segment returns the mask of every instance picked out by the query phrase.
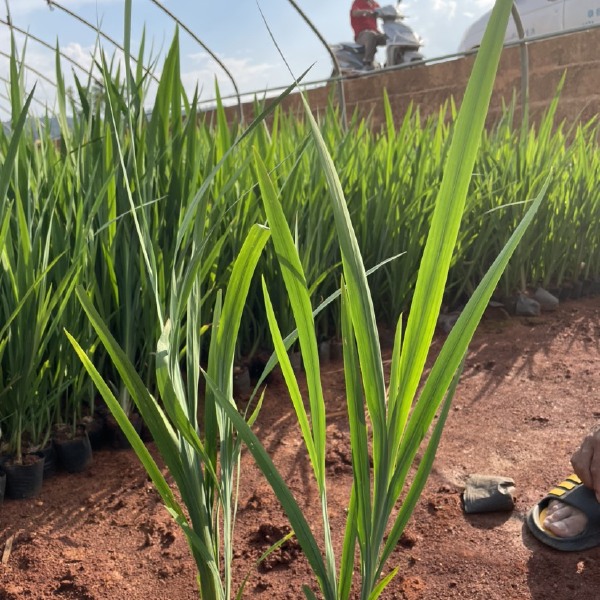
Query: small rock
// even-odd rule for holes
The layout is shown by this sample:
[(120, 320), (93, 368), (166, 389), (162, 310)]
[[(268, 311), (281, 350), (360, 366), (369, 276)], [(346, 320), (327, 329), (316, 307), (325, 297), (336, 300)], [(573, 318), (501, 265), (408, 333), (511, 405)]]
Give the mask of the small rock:
[(530, 298), (524, 294), (519, 294), (516, 305), (516, 314), (520, 316), (539, 316), (541, 312), (541, 305), (536, 299)]
[(555, 296), (546, 290), (540, 287), (538, 287), (534, 295), (534, 299), (539, 303), (542, 311), (552, 311), (556, 310), (559, 304), (559, 299)]
[(483, 317), (484, 318), (492, 320), (506, 320), (510, 318), (509, 312), (505, 306), (502, 302), (495, 301), (491, 300), (488, 304), (484, 312)]
[(514, 501), (513, 494), (515, 487), (515, 483), (513, 479), (509, 477), (503, 476), (472, 474), (468, 478), (465, 483), (465, 488), (463, 494), (463, 508), (465, 513), (474, 513), (504, 511), (511, 511), (514, 507)]
[(415, 546), (417, 542), (417, 538), (414, 534), (410, 533), (404, 532), (397, 543), (402, 547), (411, 549)]
[(461, 313), (441, 313), (438, 318), (438, 324), (445, 333), (449, 333), (452, 329)]

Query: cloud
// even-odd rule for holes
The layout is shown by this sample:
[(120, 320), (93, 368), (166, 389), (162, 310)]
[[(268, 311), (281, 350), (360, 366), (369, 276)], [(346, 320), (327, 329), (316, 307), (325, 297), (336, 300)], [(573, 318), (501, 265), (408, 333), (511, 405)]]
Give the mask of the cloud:
[[(35, 100), (31, 107), (31, 113), (40, 114), (44, 112), (44, 106), (48, 106), (51, 111), (56, 107), (56, 70), (54, 53), (42, 48), (38, 44), (29, 43), (24, 58), (24, 89), (27, 94), (36, 85)], [(84, 46), (77, 42), (70, 42), (60, 46), (62, 55), (61, 64), (62, 73), (65, 83), (65, 87), (75, 89), (74, 72), (84, 87), (88, 82), (88, 74), (93, 64), (92, 54), (96, 49), (96, 55), (99, 59), (99, 54), (95, 45)], [(6, 96), (10, 78), (8, 58), (0, 54), (0, 92)], [(10, 49), (10, 35), (7, 30), (0, 30), (0, 47)], [(113, 70), (123, 63), (122, 53), (117, 51), (113, 65)], [(22, 59), (23, 40), (17, 38), (17, 53)], [(0, 97), (0, 107), (6, 112), (7, 104), (6, 99)], [(107, 60), (111, 63), (112, 55), (107, 55)], [(96, 68), (95, 77), (100, 78)]]
[[(188, 55), (189, 62), (198, 66), (182, 73), (182, 81), (186, 90), (191, 93), (197, 84), (199, 89), (207, 92), (209, 96), (213, 97), (214, 82), (216, 78), (222, 94), (229, 94), (234, 92), (233, 86), (230, 79), (224, 71), (207, 53), (202, 52)], [(280, 65), (266, 62), (253, 63), (249, 58), (219, 57), (230, 73), (240, 92), (257, 90), (266, 88), (271, 80), (281, 71)]]
[[(32, 105), (32, 112), (43, 112), (42, 105), (54, 106), (56, 86), (52, 84), (55, 80), (54, 57), (52, 53), (40, 50), (30, 45), (25, 58), (25, 68), (23, 74), (24, 92), (29, 93), (36, 85), (35, 101)], [(3, 54), (0, 58), (0, 88), (4, 96), (9, 95), (10, 79), (10, 60)], [(2, 31), (0, 35), (0, 47), (10, 50), (10, 33)], [(4, 113), (10, 105), (4, 97), (1, 102)], [(19, 56), (22, 48), (18, 43)]]
[[(245, 78), (254, 77), (266, 74), (277, 66), (273, 64), (264, 62), (260, 63), (252, 63), (249, 58), (219, 57), (221, 61), (234, 76), (245, 77)], [(200, 68), (204, 70), (215, 70), (215, 68), (221, 69), (208, 53), (203, 52), (199, 53), (188, 54), (188, 58), (194, 63), (199, 64)]]
[[(22, 17), (36, 12), (47, 11), (49, 10), (46, 0), (18, 0), (18, 2), (14, 2), (10, 4), (11, 14), (12, 17)], [(66, 8), (74, 12), (79, 8), (85, 5), (103, 5), (119, 3), (121, 0), (61, 0), (60, 4)]]
[(68, 45), (60, 47), (63, 54), (68, 57), (83, 68), (89, 70), (92, 65), (92, 54), (95, 48), (91, 47), (84, 47), (80, 44), (76, 42), (70, 42)]
[(456, 15), (457, 5), (457, 0), (434, 0), (433, 6), (433, 10), (437, 13), (441, 13), (444, 17), (452, 19)]

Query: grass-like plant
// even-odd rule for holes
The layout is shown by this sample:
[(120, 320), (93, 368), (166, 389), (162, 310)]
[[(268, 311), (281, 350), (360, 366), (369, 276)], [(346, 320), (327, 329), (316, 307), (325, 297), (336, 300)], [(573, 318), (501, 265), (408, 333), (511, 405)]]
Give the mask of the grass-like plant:
[[(204, 598), (224, 599), (231, 597), (231, 583), (232, 539), (235, 515), (235, 484), (240, 447), (233, 434), (230, 423), (224, 419), (219, 408), (208, 396), (205, 400), (205, 433), (201, 433), (198, 422), (199, 408), (199, 371), (201, 335), (199, 269), (202, 248), (198, 248), (170, 310), (158, 345), (156, 359), (157, 379), (161, 402), (150, 393), (129, 359), (111, 334), (85, 291), (79, 287), (77, 293), (102, 342), (107, 349), (145, 422), (167, 467), (177, 486), (186, 510), (179, 504), (154, 460), (134, 429), (122, 407), (85, 352), (68, 333), (69, 338), (104, 399), (153, 481), (167, 508), (185, 533), (198, 568), (200, 594)], [(235, 344), (243, 303), (256, 262), (269, 235), (267, 230), (258, 226), (252, 229), (233, 268), (231, 290), (222, 305), (218, 298), (214, 323), (214, 335), (209, 358), (209, 371), (231, 401), (231, 384)], [(184, 369), (180, 364), (180, 351), (186, 347)], [(221, 450), (217, 456), (217, 443)]]
[(55, 209), (58, 199), (55, 193), (49, 193), (43, 204), (37, 202), (36, 190), (39, 175), (29, 160), (30, 139), (23, 135), (34, 90), (24, 99), (21, 70), (13, 39), (13, 45), (10, 63), (11, 79), (11, 96), (13, 115), (11, 136), (0, 178), (0, 203), (2, 218), (0, 233), (0, 273), (1, 311), (5, 318), (0, 328), (0, 357), (3, 373), (2, 405), (6, 423), (8, 453), (13, 455), (15, 462), (21, 463), (25, 452), (39, 449), (48, 441), (56, 411), (58, 394), (56, 390), (49, 390), (53, 366), (49, 359), (62, 314), (70, 299), (79, 265), (77, 261), (65, 265), (63, 253), (53, 253), (52, 240), (56, 234)]
[[(316, 335), (308, 286), (300, 258), (279, 200), (279, 194), (259, 154), (255, 152), (256, 167), (271, 234), (295, 318), (306, 375), (309, 409), (305, 408), (271, 304), (267, 287), (263, 285), (270, 328), (278, 357), (303, 436), (321, 501), (324, 537), (324, 558), (302, 511), (259, 440), (207, 373), (207, 381), (281, 502), (314, 573), (324, 598), (333, 600), (350, 598), (356, 546), (358, 547), (360, 572), (359, 597), (364, 600), (378, 598), (397, 571), (385, 572), (387, 562), (402, 533), (427, 478), (470, 340), (510, 257), (534, 216), (545, 191), (541, 192), (473, 294), (437, 358), (421, 391), (417, 393), (442, 301), (472, 171), (480, 141), (512, 0), (499, 0), (492, 15), (459, 114), (420, 267), (406, 329), (398, 321), (390, 381), (386, 386), (372, 299), (360, 251), (337, 174), (325, 144), (308, 106), (306, 112), (329, 186), (343, 266), (342, 317), (346, 387), (354, 477), (339, 570), (330, 534), (325, 471), (325, 405), (322, 393)], [(441, 413), (419, 462), (415, 458), (441, 406)], [(417, 470), (396, 516), (392, 516), (412, 468)], [(316, 597), (307, 585), (302, 588), (308, 599)], [(372, 457), (368, 447), (372, 435)]]
[[(143, 415), (176, 482), (190, 515), (188, 521), (151, 457), (133, 431), (115, 397), (72, 336), (71, 341), (156, 484), (173, 515), (185, 531), (199, 568), (201, 594), (205, 598), (229, 597), (235, 501), (234, 475), (240, 451), (235, 432), (243, 439), (283, 505), (326, 599), (350, 598), (356, 546), (360, 556), (360, 598), (378, 598), (396, 572), (385, 573), (386, 564), (425, 483), (435, 453), (470, 338), (510, 256), (541, 201), (539, 196), (476, 291), (447, 340), (419, 396), (417, 392), (442, 299), (488, 104), (511, 4), (510, 0), (502, 0), (495, 9), (461, 108), (433, 215), (405, 331), (399, 321), (393, 356), (391, 379), (386, 387), (372, 300), (360, 251), (337, 174), (317, 125), (307, 107), (307, 118), (329, 187), (343, 266), (342, 299), (342, 325), (354, 477), (339, 572), (330, 532), (325, 471), (325, 406), (321, 389), (317, 339), (309, 289), (303, 265), (279, 199), (279, 194), (259, 152), (254, 151), (254, 162), (267, 219), (297, 327), (309, 392), (309, 410), (305, 409), (267, 289), (263, 284), (269, 326), (314, 472), (322, 507), (325, 557), (295, 499), (231, 397), (231, 380), (236, 338), (251, 277), (269, 233), (262, 228), (251, 229), (233, 268), (230, 289), (223, 304), (216, 300), (208, 368), (205, 375), (209, 391), (205, 402), (205, 440), (200, 439), (197, 417), (200, 282), (197, 278), (203, 244), (199, 238), (184, 280), (173, 287), (169, 320), (159, 315), (163, 330), (157, 353), (157, 378), (164, 409), (150, 394), (81, 288), (77, 295)], [(441, 405), (442, 411), (397, 517), (391, 518), (416, 455)], [(129, 191), (133, 217), (155, 291), (158, 283), (144, 219), (137, 219), (133, 197)], [(183, 378), (178, 364), (184, 313), (187, 381)], [(369, 432), (372, 436), (372, 458), (369, 454)], [(224, 585), (220, 573), (220, 557), (223, 561)], [(305, 585), (306, 597), (315, 597)], [(219, 544), (222, 526), (223, 546)]]
[[(167, 508), (185, 533), (197, 566), (201, 598), (219, 600), (232, 598), (233, 539), (241, 442), (211, 390), (207, 390), (202, 407), (199, 395), (200, 369), (204, 324), (206, 265), (212, 266), (215, 252), (221, 247), (206, 233), (208, 194), (216, 178), (223, 178), (222, 169), (237, 146), (257, 129), (269, 113), (265, 111), (234, 143), (225, 143), (215, 167), (210, 171), (184, 211), (168, 259), (152, 237), (151, 215), (142, 195), (145, 181), (138, 171), (128, 171), (118, 129), (117, 116), (118, 104), (107, 96), (107, 109), (115, 140), (115, 154), (120, 166), (132, 227), (142, 257), (139, 266), (144, 270), (153, 302), (150, 307), (160, 332), (155, 358), (157, 395), (148, 389), (127, 351), (114, 336), (94, 304), (95, 290), (77, 287), (77, 296), (117, 370), (125, 387), (147, 425), (159, 451), (177, 486), (185, 511), (181, 506), (152, 457), (131, 424), (123, 407), (104, 378), (94, 366), (90, 357), (71, 334), (67, 335), (106, 403), (151, 477)], [(240, 323), (252, 277), (269, 235), (268, 228), (252, 225), (231, 265), (228, 290), (223, 299), (221, 291), (215, 295), (207, 371), (219, 391), (233, 407), (232, 378)], [(176, 36), (164, 68), (171, 74), (160, 81), (155, 110), (145, 136), (153, 137), (170, 128), (193, 131), (196, 115), (196, 99), (189, 106), (189, 129), (182, 123), (176, 99), (181, 92), (178, 76), (178, 41)], [(125, 6), (125, 32), (130, 31), (131, 5), (129, 0)], [(127, 70), (128, 86), (134, 83), (134, 75)], [(129, 39), (126, 35), (125, 49), (128, 64)], [(257, 415), (256, 411), (247, 418), (251, 425)], [(129, 129), (134, 130), (133, 118), (129, 119)]]

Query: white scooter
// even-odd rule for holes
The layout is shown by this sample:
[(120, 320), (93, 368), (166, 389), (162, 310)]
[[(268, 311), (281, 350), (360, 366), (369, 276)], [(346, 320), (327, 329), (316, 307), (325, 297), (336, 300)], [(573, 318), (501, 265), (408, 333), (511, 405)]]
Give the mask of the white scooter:
[[(405, 18), (400, 10), (398, 1), (397, 6), (387, 5), (375, 10), (377, 16), (382, 22), (382, 29), (387, 38), (386, 47), (386, 60), (383, 66), (388, 67), (424, 60), (424, 56), (419, 51), (423, 44), (422, 39), (408, 26), (403, 22)], [(364, 46), (353, 42), (344, 42), (329, 46), (336, 57), (342, 75), (358, 74), (365, 71), (363, 59), (364, 55)], [(336, 75), (335, 68), (332, 75)]]

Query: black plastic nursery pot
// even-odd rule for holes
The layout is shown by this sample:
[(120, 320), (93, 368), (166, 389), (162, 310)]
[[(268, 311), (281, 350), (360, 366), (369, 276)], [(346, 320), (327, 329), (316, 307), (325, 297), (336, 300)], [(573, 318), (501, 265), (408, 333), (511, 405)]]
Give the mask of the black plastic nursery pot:
[(331, 344), (330, 340), (324, 340), (318, 343), (318, 349), (319, 359), (321, 363), (329, 362), (331, 359), (332, 350), (331, 352)]
[(2, 468), (6, 474), (6, 484), (5, 497), (12, 499), (24, 499), (36, 497), (41, 492), (43, 480), (44, 462), (44, 457), (37, 454), (30, 454), (23, 457), (22, 463), (16, 463), (12, 460), (5, 461)]
[(89, 417), (83, 420), (83, 425), (88, 435), (92, 449), (93, 450), (97, 450), (101, 448), (106, 441), (106, 437), (105, 416), (98, 415), (93, 417)]
[(341, 339), (334, 338), (330, 340), (330, 359), (334, 361), (339, 360), (343, 357), (343, 345)]
[(584, 282), (580, 280), (579, 280), (575, 282), (574, 281), (573, 288), (571, 298), (576, 299), (578, 299), (584, 296)]
[(302, 371), (303, 365), (301, 352), (297, 351), (292, 351), (294, 352), (289, 352), (289, 356), (292, 368), (296, 372)]
[(2, 504), (4, 499), (6, 487), (6, 473), (0, 470), (0, 504)]
[[(106, 423), (107, 437), (113, 449), (125, 449), (132, 448), (128, 440), (111, 413), (106, 419)], [(138, 413), (133, 413), (128, 416), (130, 421), (137, 433), (141, 436), (143, 420)]]
[(235, 366), (233, 369), (233, 390), (232, 390), (234, 398), (246, 398), (250, 396), (252, 389), (249, 367), (243, 366)]
[(84, 470), (92, 463), (92, 447), (87, 433), (85, 431), (70, 439), (59, 439), (54, 441), (60, 466), (69, 473), (76, 473)]
[(42, 454), (44, 458), (44, 463), (43, 478), (46, 479), (50, 477), (56, 473), (57, 467), (57, 456), (53, 441), (50, 441), (45, 447), (40, 450), (40, 454)]

